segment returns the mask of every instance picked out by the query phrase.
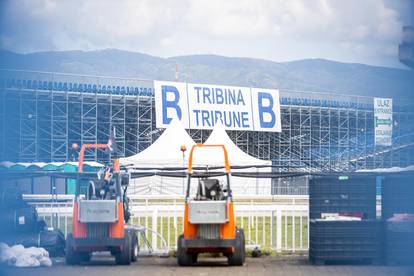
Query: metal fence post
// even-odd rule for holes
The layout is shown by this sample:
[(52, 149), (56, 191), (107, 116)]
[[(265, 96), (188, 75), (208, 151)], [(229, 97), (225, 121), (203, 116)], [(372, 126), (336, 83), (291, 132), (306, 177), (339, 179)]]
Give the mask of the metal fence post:
[(274, 228), (274, 212), (272, 209), (271, 213), (270, 222), (270, 248), (273, 249), (274, 243), (274, 234), (273, 236)]
[(152, 227), (151, 225), (152, 232), (152, 248), (154, 251), (157, 250), (157, 227), (158, 213), (158, 209), (154, 209), (152, 213)]
[(279, 207), (276, 212), (277, 219), (277, 223), (276, 228), (277, 226), (276, 235), (276, 250), (277, 252), (281, 252), (282, 250), (282, 211)]
[(293, 207), (292, 212), (292, 252), (295, 253), (296, 249), (296, 218), (295, 207), (297, 206), (291, 206)]

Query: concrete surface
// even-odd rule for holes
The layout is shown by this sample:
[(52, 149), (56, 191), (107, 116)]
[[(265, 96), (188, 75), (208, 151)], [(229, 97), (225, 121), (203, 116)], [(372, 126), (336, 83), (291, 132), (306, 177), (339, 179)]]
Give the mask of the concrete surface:
[(401, 267), (358, 265), (335, 265), (315, 266), (310, 264), (305, 257), (292, 256), (274, 257), (247, 258), (245, 266), (239, 267), (228, 267), (225, 258), (201, 258), (199, 263), (192, 267), (181, 267), (177, 266), (175, 257), (163, 258), (155, 257), (138, 259), (138, 262), (128, 266), (115, 266), (113, 259), (109, 256), (94, 256), (91, 262), (76, 266), (67, 266), (62, 259), (54, 259), (54, 266), (46, 268), (0, 268), (0, 275), (15, 276), (27, 276), (31, 275), (48, 276), (63, 276), (74, 275), (79, 276), (83, 275), (92, 276), (125, 276), (132, 275), (137, 276), (142, 275), (157, 276), (178, 275), (182, 276), (191, 275), (210, 276), (251, 275), (255, 276), (264, 275), (332, 275), (336, 276), (345, 275), (360, 275), (369, 276), (371, 275), (414, 276), (414, 267)]

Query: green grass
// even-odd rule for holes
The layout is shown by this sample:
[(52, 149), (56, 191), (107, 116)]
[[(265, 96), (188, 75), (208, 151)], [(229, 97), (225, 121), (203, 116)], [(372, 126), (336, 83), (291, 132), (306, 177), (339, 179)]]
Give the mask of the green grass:
[[(270, 250), (276, 247), (276, 221), (274, 221), (273, 236), (271, 236), (271, 218), (267, 216), (265, 217), (257, 217), (257, 224), (255, 217), (252, 217), (250, 224), (250, 232), (249, 229), (249, 218), (245, 217), (236, 219), (238, 227), (242, 227), (242, 218), (243, 220), (243, 227), (245, 232), (246, 244), (259, 244), (262, 250)], [(157, 232), (161, 234), (172, 249), (176, 244), (176, 235), (178, 236), (183, 233), (183, 225), (181, 217), (177, 217), (177, 228), (174, 228), (173, 217), (159, 217), (157, 221)], [(293, 239), (292, 235), (293, 223), (292, 217), (287, 217), (286, 222), (284, 217), (282, 217), (282, 244), (285, 249), (287, 241), (287, 248), (291, 248)], [(302, 236), (303, 242), (302, 246), (306, 248), (308, 242), (307, 237), (307, 220), (303, 217), (302, 228), (300, 224), (300, 217), (295, 217), (295, 247), (300, 248), (300, 233), (302, 230)], [(150, 229), (152, 226), (152, 217), (141, 217), (139, 218), (133, 218), (131, 222), (132, 224), (145, 226), (147, 224)], [(152, 236), (151, 232), (147, 232), (147, 237), (150, 243), (152, 242)], [(263, 231), (263, 219), (265, 227)], [(168, 236), (168, 230), (169, 229), (170, 233)], [(160, 241), (157, 245), (160, 246)]]

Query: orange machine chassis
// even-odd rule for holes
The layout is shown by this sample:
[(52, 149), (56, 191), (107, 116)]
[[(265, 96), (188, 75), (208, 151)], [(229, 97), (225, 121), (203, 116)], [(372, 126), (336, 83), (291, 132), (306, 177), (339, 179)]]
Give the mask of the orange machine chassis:
[[(187, 252), (194, 253), (200, 252), (221, 253), (229, 254), (234, 252), (234, 246), (233, 246), (236, 236), (236, 228), (233, 205), (231, 194), (229, 194), (229, 198), (227, 202), (228, 221), (220, 226), (220, 240), (197, 240), (197, 225), (189, 223), (189, 206), (188, 202), (189, 190), (188, 186), (187, 191), (184, 214), (184, 237), (185, 247), (187, 248)], [(215, 147), (222, 148), (224, 156), (224, 162), (226, 174), (228, 178), (230, 173), (230, 168), (227, 151), (224, 145), (211, 145), (197, 144), (192, 147), (189, 157), (188, 172), (188, 176), (190, 179), (193, 172), (193, 154), (196, 148)]]

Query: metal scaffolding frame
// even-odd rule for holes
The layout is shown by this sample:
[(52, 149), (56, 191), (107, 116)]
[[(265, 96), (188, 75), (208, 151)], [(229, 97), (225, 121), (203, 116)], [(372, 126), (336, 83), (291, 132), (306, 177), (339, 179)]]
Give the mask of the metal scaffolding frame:
[[(151, 80), (143, 80), (23, 71), (2, 70), (1, 74), (0, 91), (0, 128), (1, 132), (0, 147), (1, 160), (26, 162), (41, 161), (66, 161), (71, 159), (71, 144), (76, 143), (105, 143), (108, 139), (111, 126), (116, 128), (116, 139), (122, 156), (129, 156), (141, 151), (151, 145), (163, 131), (155, 127), (155, 100), (149, 91), (154, 88)], [(253, 156), (267, 160), (272, 160), (274, 165), (286, 170), (299, 168), (312, 171), (351, 170), (398, 166), (402, 167), (414, 164), (414, 112), (410, 109), (414, 104), (394, 99), (394, 110), (393, 147), (375, 147), (374, 142), (374, 129), (373, 98), (327, 94), (302, 91), (291, 91), (281, 89), (280, 93), (281, 97), (281, 110), (282, 132), (278, 133), (243, 131), (228, 131), (229, 136), (242, 150)], [(103, 92), (88, 85), (81, 92), (74, 89), (62, 89), (68, 82), (113, 87), (112, 91)], [(191, 130), (187, 130), (196, 143), (202, 143), (207, 139), (212, 130)], [(108, 156), (104, 153), (97, 150), (88, 152), (86, 156), (88, 160), (104, 161)], [(350, 104), (343, 106), (324, 106), (318, 102), (331, 98)], [(27, 83), (32, 80), (37, 80), (37, 87), (32, 86)], [(312, 102), (300, 102), (299, 98), (317, 100)], [(121, 90), (127, 86), (128, 90)]]

